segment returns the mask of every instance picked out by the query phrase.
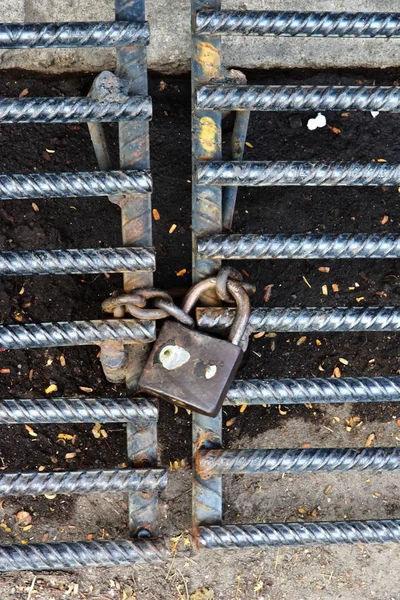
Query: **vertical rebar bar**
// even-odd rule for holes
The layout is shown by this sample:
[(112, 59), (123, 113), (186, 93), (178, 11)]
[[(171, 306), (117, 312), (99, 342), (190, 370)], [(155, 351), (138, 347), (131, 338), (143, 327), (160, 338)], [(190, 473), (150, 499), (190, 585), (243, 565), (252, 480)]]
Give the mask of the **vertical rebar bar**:
[[(124, 246), (152, 246), (151, 201), (150, 194), (126, 194), (120, 204), (122, 220), (122, 233)], [(128, 168), (130, 164), (149, 168), (150, 159), (149, 152), (149, 127), (147, 122), (138, 120), (129, 123), (123, 122), (119, 124), (120, 162), (122, 168)], [(147, 96), (148, 91), (147, 78), (147, 63), (146, 48), (142, 46), (126, 46), (117, 50), (117, 76), (127, 79), (128, 93), (132, 95)], [(128, 457), (131, 467), (155, 467), (157, 460), (157, 423), (139, 429), (128, 422), (127, 429)], [(157, 525), (157, 492), (143, 493), (139, 492), (131, 494), (129, 499), (130, 529), (132, 535), (137, 536), (154, 535)], [(130, 345), (126, 348), (128, 357), (126, 372), (130, 374), (126, 381), (128, 388), (134, 390), (149, 350), (143, 345), (134, 348)], [(116, 21), (130, 21), (140, 23), (145, 21), (145, 0), (115, 0)], [(151, 273), (137, 272), (124, 274), (124, 289), (128, 292), (135, 288), (152, 286), (153, 278)]]
[[(219, 261), (199, 259), (197, 252), (197, 238), (211, 232), (216, 233), (222, 231), (222, 190), (216, 186), (206, 186), (201, 188), (196, 184), (195, 168), (198, 161), (220, 160), (222, 148), (221, 127), (222, 114), (218, 111), (196, 110), (195, 93), (197, 87), (219, 77), (221, 73), (221, 46), (219, 37), (212, 38), (195, 33), (196, 11), (202, 9), (220, 9), (220, 0), (191, 0), (192, 14), (192, 155), (193, 159), (192, 198), (193, 256), (193, 283), (213, 274), (219, 267)], [(200, 524), (219, 524), (222, 518), (222, 477), (211, 477), (205, 483), (198, 474), (194, 463), (192, 516), (194, 528)], [(222, 418), (221, 413), (215, 418), (193, 413), (193, 456), (201, 448), (220, 448), (222, 443)]]

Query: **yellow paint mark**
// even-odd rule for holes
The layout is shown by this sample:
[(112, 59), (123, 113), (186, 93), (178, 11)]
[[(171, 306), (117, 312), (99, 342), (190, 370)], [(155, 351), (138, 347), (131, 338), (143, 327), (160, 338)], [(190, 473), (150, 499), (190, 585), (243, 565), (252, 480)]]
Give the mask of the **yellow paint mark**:
[(207, 155), (201, 158), (210, 158), (215, 155), (217, 151), (217, 147), (218, 131), (215, 122), (211, 118), (207, 117), (200, 118), (200, 124), (199, 141), (202, 148)]
[(204, 80), (208, 80), (216, 77), (219, 75), (221, 59), (221, 55), (219, 50), (215, 46), (209, 42), (199, 42), (197, 45), (197, 50), (198, 62), (202, 67)]

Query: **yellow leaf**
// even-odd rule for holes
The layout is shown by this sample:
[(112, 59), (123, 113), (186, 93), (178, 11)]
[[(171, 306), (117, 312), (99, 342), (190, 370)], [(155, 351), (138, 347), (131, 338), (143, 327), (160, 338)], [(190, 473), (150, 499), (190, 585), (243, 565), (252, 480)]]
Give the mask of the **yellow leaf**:
[(318, 267), (318, 271), (325, 273), (329, 273), (330, 271), (330, 267)]
[(267, 332), (259, 332), (253, 335), (253, 339), (257, 339), (261, 338), (266, 335), (264, 334)]
[(69, 452), (71, 453), (66, 453), (65, 455), (65, 459), (69, 460), (75, 458), (77, 454), (76, 452)]
[(389, 217), (388, 215), (384, 215), (381, 220), (381, 224), (384, 225), (389, 221)]
[(45, 150), (50, 154), (54, 154), (56, 152), (55, 150), (46, 148)]
[(377, 161), (379, 163), (386, 163), (387, 161), (386, 159), (382, 158), (378, 158)]
[(302, 278), (305, 284), (311, 289), (312, 286), (311, 285), (308, 281), (305, 276), (302, 276)]
[(180, 277), (186, 274), (187, 273), (187, 269), (182, 269), (177, 272), (176, 271), (176, 276)]
[(246, 146), (253, 149), (254, 147), (250, 142), (246, 141), (245, 144)]
[(302, 345), (307, 339), (307, 336), (302, 336), (297, 340), (296, 345), (298, 346)]
[(329, 484), (331, 485), (329, 485), (324, 489), (323, 493), (326, 495), (328, 495), (332, 489), (333, 487), (333, 485)]
[(92, 433), (95, 438), (98, 439), (101, 437), (101, 433), (100, 432), (101, 428), (101, 424), (96, 422), (92, 429)]
[(248, 405), (246, 404), (244, 404), (240, 406), (240, 413), (242, 413), (246, 410)]
[(28, 530), (32, 529), (33, 526), (31, 524), (23, 527), (22, 526), (22, 530), (25, 531), (30, 531)]
[(357, 297), (356, 300), (356, 302), (360, 302), (364, 300), (366, 298), (364, 297)]
[(340, 360), (338, 361), (345, 365), (348, 365), (349, 363), (349, 361), (347, 359), (339, 357), (341, 358), (337, 359)]
[(321, 346), (322, 344), (322, 343), (318, 338), (317, 340), (316, 338), (315, 343), (317, 346)]
[(324, 284), (322, 287), (322, 294), (326, 296), (328, 295), (328, 289), (327, 285)]
[(64, 355), (60, 355), (59, 360), (61, 366), (64, 367), (66, 366), (66, 361)]
[(41, 472), (45, 471), (46, 467), (42, 465), (41, 464), (38, 468), (38, 471)]
[(23, 295), (25, 291), (25, 289), (23, 286), (18, 293), (19, 295)]
[(280, 405), (278, 405), (278, 410), (279, 414), (284, 415), (285, 415), (289, 412), (287, 410), (285, 411), (284, 409), (283, 411)]
[(236, 420), (236, 417), (234, 417), (230, 419), (225, 423), (226, 427), (229, 427), (233, 425)]
[(75, 437), (71, 434), (59, 433), (57, 437), (59, 438), (57, 439), (71, 440)]
[(365, 443), (366, 448), (367, 447), (371, 447), (374, 443), (376, 441), (376, 437), (375, 433), (370, 433)]
[(51, 384), (45, 389), (45, 393), (48, 394), (50, 394), (54, 392), (58, 391), (58, 389), (57, 385), (53, 384)]
[(306, 510), (308, 509), (302, 508), (298, 508), (298, 513), (302, 515), (306, 515), (308, 511)]
[(79, 386), (79, 389), (84, 392), (86, 393), (90, 393), (93, 392), (93, 388), (83, 386)]
[(30, 436), (35, 437), (39, 436), (38, 435), (31, 426), (30, 426), (26, 424), (25, 427), (25, 428), (28, 432)]
[(176, 230), (177, 226), (176, 224), (172, 224), (169, 230), (170, 235), (171, 234)]
[(34, 202), (32, 202), (31, 205), (32, 207), (35, 212), (39, 212), (40, 209), (39, 209), (38, 205)]
[(51, 500), (56, 498), (57, 494), (44, 494), (44, 497), (47, 499)]
[(155, 221), (159, 221), (160, 219), (160, 214), (159, 212), (155, 207), (152, 211), (153, 217)]
[(333, 371), (333, 377), (336, 378), (340, 378), (341, 376), (341, 372), (339, 367), (335, 367)]
[(6, 523), (2, 522), (1, 524), (0, 522), (0, 527), (4, 529), (6, 531), (4, 532), (10, 533), (12, 530)]

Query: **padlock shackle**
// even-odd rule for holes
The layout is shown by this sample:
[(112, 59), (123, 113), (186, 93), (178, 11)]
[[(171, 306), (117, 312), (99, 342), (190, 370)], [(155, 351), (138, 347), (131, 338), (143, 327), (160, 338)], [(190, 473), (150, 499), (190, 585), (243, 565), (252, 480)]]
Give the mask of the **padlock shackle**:
[[(233, 295), (237, 305), (237, 312), (229, 334), (229, 341), (235, 345), (240, 345), (243, 336), (245, 335), (251, 312), (250, 302), (249, 297), (241, 282), (228, 279), (227, 284), (228, 291)], [(200, 297), (206, 292), (216, 287), (216, 277), (210, 277), (198, 283), (191, 288), (184, 299), (182, 307), (183, 311), (190, 314)]]

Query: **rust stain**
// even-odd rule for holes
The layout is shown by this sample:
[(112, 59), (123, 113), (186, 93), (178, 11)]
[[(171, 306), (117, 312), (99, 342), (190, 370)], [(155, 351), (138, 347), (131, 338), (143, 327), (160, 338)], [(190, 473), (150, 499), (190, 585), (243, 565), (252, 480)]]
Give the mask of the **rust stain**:
[(196, 46), (196, 56), (197, 62), (201, 65), (203, 73), (204, 80), (209, 80), (218, 77), (219, 75), (221, 60), (221, 53), (211, 42), (199, 41)]
[(207, 480), (213, 477), (219, 476), (217, 470), (212, 470), (207, 467), (207, 462), (204, 458), (202, 452), (196, 452), (194, 457), (195, 465), (195, 470), (198, 476), (203, 480)]
[(201, 158), (212, 158), (217, 152), (218, 133), (218, 129), (213, 119), (209, 117), (202, 117), (200, 121), (199, 142), (202, 149), (203, 149), (206, 155)]
[(200, 549), (199, 536), (199, 527), (197, 526), (195, 526), (192, 531), (192, 536), (194, 545), (196, 550), (198, 550)]
[(195, 449), (198, 450), (205, 447), (206, 444), (215, 444), (215, 441), (213, 433), (207, 431), (201, 430), (203, 431), (200, 431), (198, 436), (194, 444)]

